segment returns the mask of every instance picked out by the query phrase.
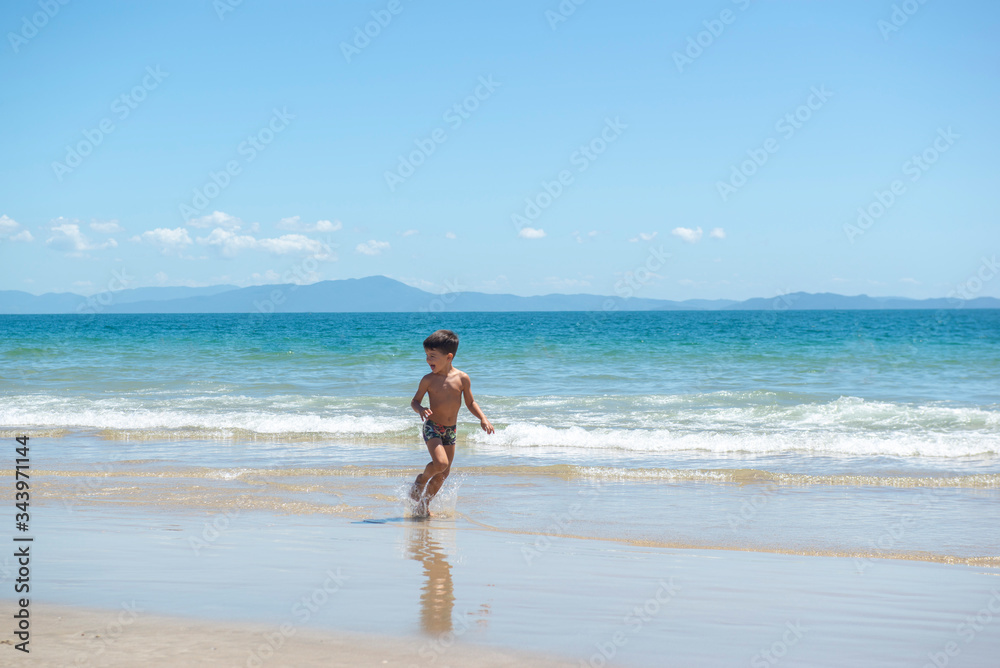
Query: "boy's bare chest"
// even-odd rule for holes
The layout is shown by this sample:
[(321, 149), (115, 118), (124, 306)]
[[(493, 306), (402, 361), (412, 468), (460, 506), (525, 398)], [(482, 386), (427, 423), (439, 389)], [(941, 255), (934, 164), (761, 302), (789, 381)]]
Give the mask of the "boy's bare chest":
[(460, 377), (452, 378), (432, 379), (428, 389), (429, 394), (440, 399), (449, 399), (458, 398), (461, 394), (462, 389)]

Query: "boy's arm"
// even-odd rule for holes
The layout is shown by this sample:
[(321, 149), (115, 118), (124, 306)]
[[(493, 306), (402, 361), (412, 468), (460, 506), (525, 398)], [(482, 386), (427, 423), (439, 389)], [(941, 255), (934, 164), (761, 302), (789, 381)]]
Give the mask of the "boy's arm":
[(494, 428), (475, 401), (471, 391), (471, 379), (467, 374), (463, 374), (463, 393), (466, 406), (471, 413), (481, 421), (481, 426), (483, 430), (490, 434), (494, 433)]
[(429, 380), (425, 377), (420, 380), (417, 390), (411, 402), (411, 408), (420, 415), (421, 420), (424, 420), (432, 414), (431, 410), (422, 406), (422, 400), (429, 388)]

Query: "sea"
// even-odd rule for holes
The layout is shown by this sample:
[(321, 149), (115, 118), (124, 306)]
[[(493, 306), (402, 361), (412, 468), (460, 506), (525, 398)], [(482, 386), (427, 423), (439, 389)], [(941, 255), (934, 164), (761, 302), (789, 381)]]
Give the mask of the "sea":
[[(488, 435), (463, 407), (458, 421), (459, 444), (452, 476), (441, 496), (441, 509), (493, 525), (509, 523), (514, 509), (523, 525), (546, 531), (563, 506), (566, 492), (592, 487), (603, 493), (574, 523), (575, 530), (596, 537), (663, 544), (833, 554), (891, 554), (908, 558), (990, 562), (1000, 558), (1000, 310), (771, 311), (52, 315), (0, 315), (0, 436), (30, 435), (56, 493), (96, 502), (103, 496), (150, 502), (153, 496), (191, 503), (239, 504), (285, 512), (379, 515), (403, 500), (405, 486), (427, 461), (418, 418), (408, 404), (427, 370), (421, 341), (437, 328), (452, 329), (461, 339), (454, 365), (471, 376), (473, 394), (497, 431)], [(73, 477), (134, 478), (115, 494)], [(925, 530), (885, 533), (908, 517), (919, 517)]]

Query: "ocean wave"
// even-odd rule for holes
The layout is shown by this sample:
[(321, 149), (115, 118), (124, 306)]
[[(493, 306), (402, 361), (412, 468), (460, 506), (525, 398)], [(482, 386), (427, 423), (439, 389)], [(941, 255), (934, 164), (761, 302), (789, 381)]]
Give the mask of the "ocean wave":
[(168, 407), (152, 408), (134, 400), (88, 400), (41, 397), (33, 401), (14, 401), (0, 410), (0, 428), (21, 427), (30, 431), (40, 429), (50, 433), (55, 429), (80, 428), (103, 431), (108, 436), (154, 437), (167, 436), (178, 438), (233, 437), (258, 435), (292, 437), (304, 435), (367, 437), (383, 436), (417, 431), (413, 420), (398, 416), (346, 412), (325, 415), (315, 412), (302, 412), (293, 406), (285, 406), (284, 410), (256, 400), (241, 402), (232, 397), (200, 402), (188, 399), (165, 402)]
[[(474, 431), (468, 437), (482, 447), (498, 446), (513, 449), (545, 449), (549, 453), (559, 449), (608, 450), (654, 453), (687, 452), (774, 454), (788, 452), (859, 456), (895, 456), (960, 457), (1000, 453), (1000, 411), (994, 406), (955, 406), (940, 402), (922, 405), (867, 400), (856, 397), (840, 397), (831, 401), (802, 401), (802, 397), (765, 392), (722, 393), (643, 398), (615, 405), (621, 398), (591, 398), (577, 404), (577, 412), (510, 422), (493, 437)], [(557, 425), (560, 416), (568, 414), (576, 424)]]
[(479, 446), (518, 449), (545, 448), (549, 455), (555, 449), (611, 450), (647, 453), (665, 453), (695, 451), (714, 453), (745, 453), (761, 455), (790, 452), (827, 455), (921, 457), (957, 457), (998, 454), (1000, 446), (996, 432), (950, 433), (916, 433), (912, 431), (882, 431), (871, 433), (822, 429), (806, 430), (798, 426), (761, 432), (743, 429), (737, 431), (716, 429), (697, 432), (663, 429), (586, 429), (579, 427), (555, 428), (537, 424), (515, 423), (499, 431), (492, 438), (475, 432), (468, 437)]
[[(693, 452), (775, 454), (788, 452), (845, 456), (956, 457), (999, 454), (1000, 450), (1000, 406), (956, 406), (941, 402), (922, 405), (844, 397), (826, 401), (808, 401), (805, 397), (762, 392), (642, 397), (503, 397), (489, 403), (497, 433), (486, 436), (475, 423), (460, 422), (461, 441), (485, 449), (545, 451), (550, 454), (568, 450), (637, 453)], [(393, 443), (414, 441), (419, 435), (419, 422), (398, 397), (345, 398), (287, 395), (264, 397), (233, 395), (184, 396), (165, 399), (147, 396), (99, 398), (30, 395), (10, 398), (0, 409), (0, 433), (23, 433), (56, 437), (78, 430), (94, 430), (111, 440), (191, 439), (354, 440)]]

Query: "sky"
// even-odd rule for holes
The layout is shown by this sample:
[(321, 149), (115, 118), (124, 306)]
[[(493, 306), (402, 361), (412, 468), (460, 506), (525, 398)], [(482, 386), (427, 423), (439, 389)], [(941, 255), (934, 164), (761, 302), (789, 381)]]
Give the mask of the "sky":
[(694, 1), (514, 0), (503, 2), (184, 0), (154, 3), (11, 0), (0, 5), (0, 106), (0, 289), (84, 294), (146, 286), (256, 285), (384, 275), (432, 292), (467, 290), (521, 294), (586, 293), (668, 299), (769, 297), (795, 291), (913, 297), (1000, 296), (997, 110), (1000, 106), (1000, 4), (983, 0)]

